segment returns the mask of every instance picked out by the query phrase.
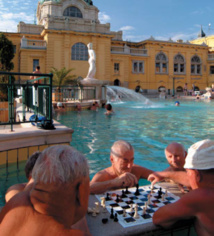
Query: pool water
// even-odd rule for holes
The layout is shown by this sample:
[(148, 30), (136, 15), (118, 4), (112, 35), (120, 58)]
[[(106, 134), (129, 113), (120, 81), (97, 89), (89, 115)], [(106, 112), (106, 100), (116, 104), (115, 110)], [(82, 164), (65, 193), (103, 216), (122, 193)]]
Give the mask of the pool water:
[[(88, 160), (90, 167), (90, 179), (94, 174), (110, 165), (109, 152), (112, 145), (116, 140), (122, 139), (128, 141), (133, 145), (135, 152), (135, 163), (156, 171), (164, 170), (168, 166), (164, 154), (164, 148), (171, 142), (180, 142), (187, 148), (194, 143), (203, 139), (214, 139), (214, 102), (196, 101), (186, 101), (180, 100), (181, 104), (178, 108), (174, 104), (175, 100), (167, 100), (161, 101), (153, 99), (152, 103), (146, 104), (133, 102), (119, 103), (112, 103), (115, 115), (109, 116), (104, 115), (105, 109), (100, 108), (98, 112), (94, 111), (86, 110), (79, 112), (71, 111), (60, 113), (56, 113), (54, 119), (74, 130), (72, 138), (71, 146), (84, 153)], [(6, 176), (5, 166), (0, 166), (0, 206), (4, 205), (4, 194), (7, 188), (13, 184), (26, 181), (24, 170), (24, 162), (19, 163), (20, 171), (16, 171), (16, 164), (10, 164), (9, 169), (9, 175)], [(147, 184), (147, 180), (142, 180), (140, 184)]]

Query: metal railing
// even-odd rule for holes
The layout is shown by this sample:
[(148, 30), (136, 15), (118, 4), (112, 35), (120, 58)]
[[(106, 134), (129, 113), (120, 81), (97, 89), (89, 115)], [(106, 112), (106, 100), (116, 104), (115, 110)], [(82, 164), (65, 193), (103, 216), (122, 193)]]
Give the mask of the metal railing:
[(112, 46), (111, 49), (111, 53), (116, 54), (127, 54), (134, 55), (143, 56), (147, 56), (147, 49), (137, 49), (131, 48), (127, 46), (123, 47), (117, 46)]
[(96, 99), (96, 87), (86, 87), (68, 86), (61, 86), (61, 87), (59, 90), (58, 88), (54, 86), (52, 91), (53, 96), (53, 100), (58, 101), (66, 102), (73, 101), (80, 101), (91, 100)]
[[(13, 131), (13, 125), (15, 124), (28, 123), (33, 121), (42, 128), (47, 129), (53, 129), (52, 118), (52, 80), (53, 74), (36, 74), (37, 79), (28, 80), (24, 83), (16, 83), (13, 78), (17, 75), (20, 79), (20, 76), (36, 76), (32, 73), (24, 73), (2, 72), (0, 70), (0, 79), (4, 78), (7, 82), (0, 83), (0, 87), (6, 87), (8, 92), (8, 96), (6, 98), (8, 105), (8, 120), (0, 122), (0, 125), (11, 125), (11, 131)], [(21, 106), (17, 107), (15, 105), (15, 97), (17, 97), (16, 92), (19, 88), (19, 93), (20, 97), (19, 97), (22, 101)], [(34, 116), (30, 120), (26, 118), (26, 113), (30, 110), (34, 112)], [(18, 112), (22, 114), (22, 118), (17, 121), (15, 114)]]

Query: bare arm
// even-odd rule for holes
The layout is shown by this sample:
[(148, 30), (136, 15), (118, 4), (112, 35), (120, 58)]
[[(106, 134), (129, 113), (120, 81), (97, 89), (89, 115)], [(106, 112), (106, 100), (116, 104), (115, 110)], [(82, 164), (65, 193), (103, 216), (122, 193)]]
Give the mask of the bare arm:
[(133, 169), (132, 173), (138, 177), (140, 180), (140, 178), (145, 179), (146, 179), (150, 176), (149, 175), (153, 173), (154, 171), (151, 170), (144, 167), (138, 165), (134, 165), (133, 168)]
[(90, 193), (93, 194), (99, 194), (112, 189), (122, 188), (126, 186), (131, 187), (135, 186), (136, 185), (138, 181), (135, 175), (134, 175), (130, 173), (125, 173), (120, 176), (113, 179), (110, 179), (110, 176), (104, 171), (100, 171), (102, 172), (98, 172), (91, 181), (90, 184)]
[(149, 175), (148, 180), (152, 182), (152, 184), (156, 184), (154, 183), (161, 181), (165, 179), (170, 179), (177, 183), (181, 184), (185, 186), (190, 187), (189, 180), (186, 172), (184, 171), (165, 171), (161, 172), (155, 172)]
[(153, 218), (153, 222), (155, 225), (159, 225), (165, 228), (168, 228), (175, 224), (177, 221), (190, 219), (195, 217), (197, 213), (197, 199), (196, 195), (193, 191), (185, 195), (179, 200), (175, 203), (169, 204), (160, 208), (154, 213)]

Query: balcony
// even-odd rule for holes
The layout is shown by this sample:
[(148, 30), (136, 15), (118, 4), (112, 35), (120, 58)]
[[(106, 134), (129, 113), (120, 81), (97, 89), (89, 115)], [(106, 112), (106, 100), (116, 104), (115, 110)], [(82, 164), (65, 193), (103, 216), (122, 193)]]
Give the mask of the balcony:
[(111, 49), (111, 53), (114, 54), (126, 54), (130, 55), (143, 56), (148, 56), (147, 51), (147, 49), (134, 49), (127, 46), (122, 47), (116, 46), (112, 46)]
[(32, 40), (26, 39), (23, 35), (23, 38), (21, 40), (21, 48), (26, 49), (44, 49), (42, 50), (46, 49), (47, 46), (46, 41), (42, 40)]
[(214, 61), (214, 54), (208, 54), (208, 61)]

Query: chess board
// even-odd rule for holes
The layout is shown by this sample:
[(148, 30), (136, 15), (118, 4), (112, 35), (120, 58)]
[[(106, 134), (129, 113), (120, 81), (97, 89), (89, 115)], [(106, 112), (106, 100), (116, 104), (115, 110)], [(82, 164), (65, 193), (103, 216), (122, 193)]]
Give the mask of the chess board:
[[(124, 228), (138, 225), (152, 222), (152, 217), (154, 213), (158, 208), (167, 204), (172, 203), (178, 200), (180, 197), (176, 196), (168, 191), (167, 192), (167, 196), (163, 197), (165, 198), (163, 201), (162, 197), (158, 197), (158, 192), (160, 189), (160, 185), (155, 185), (151, 193), (151, 186), (142, 186), (138, 188), (139, 192), (139, 195), (135, 195), (136, 191), (136, 187), (130, 188), (128, 189), (129, 193), (122, 194), (122, 190), (109, 191), (108, 196), (109, 199), (105, 201), (105, 203), (108, 214), (105, 216), (109, 218), (110, 221), (115, 219), (110, 219), (110, 215), (113, 208), (114, 215), (117, 212), (118, 223)], [(137, 219), (134, 218), (135, 210), (131, 208), (137, 204), (138, 206), (138, 210), (139, 218)], [(148, 195), (151, 194), (150, 203), (147, 208), (146, 213), (143, 209), (145, 204), (148, 200)], [(100, 203), (103, 196), (106, 198), (106, 195), (101, 194), (96, 196)], [(125, 218), (123, 215), (125, 208), (126, 214)], [(166, 190), (162, 188), (163, 195), (166, 191)]]

